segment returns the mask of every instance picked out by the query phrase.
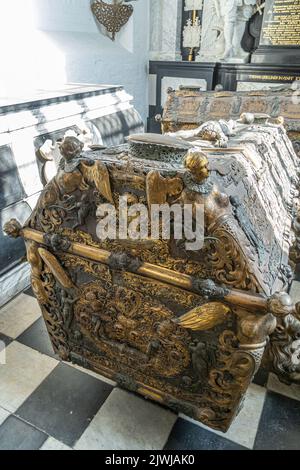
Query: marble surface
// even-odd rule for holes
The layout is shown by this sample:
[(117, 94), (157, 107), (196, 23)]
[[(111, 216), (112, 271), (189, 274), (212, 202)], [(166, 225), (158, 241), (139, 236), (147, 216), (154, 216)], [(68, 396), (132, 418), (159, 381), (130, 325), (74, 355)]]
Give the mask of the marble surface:
[(0, 367), (0, 406), (12, 413), (14, 413), (58, 364), (56, 360), (18, 343), (13, 341), (6, 349), (6, 365)]
[(61, 442), (51, 437), (49, 437), (43, 445), (40, 450), (47, 451), (71, 451), (72, 449)]
[(163, 60), (168, 61), (181, 60), (180, 44), (181, 40), (182, 5), (181, 0), (151, 0), (150, 5), (150, 20), (151, 24), (150, 39), (150, 60)]
[[(168, 438), (170, 428), (174, 425), (177, 419), (176, 415), (168, 410), (164, 410), (158, 406), (123, 390), (115, 389), (111, 394), (94, 419), (87, 430), (78, 441), (75, 447), (76, 450), (128, 450), (128, 448), (135, 450), (155, 450), (166, 443)], [(126, 440), (123, 436), (127, 436)]]
[(36, 299), (30, 297), (22, 293), (0, 309), (0, 328), (1, 332), (8, 337), (15, 339), (25, 330), (31, 326), (41, 315), (41, 310)]
[(0, 425), (3, 424), (5, 420), (9, 417), (10, 413), (6, 410), (0, 407)]
[[(1, 277), (0, 278), (0, 308), (29, 286), (30, 282), (30, 269), (29, 265), (24, 263), (24, 264), (17, 266)], [(1, 312), (6, 311), (4, 306), (4, 311), (0, 310), (0, 325), (3, 319), (1, 321)]]
[(204, 62), (212, 62), (216, 61), (218, 56), (220, 56), (221, 52), (216, 46), (217, 42), (217, 32), (215, 28), (216, 24), (216, 16), (214, 11), (213, 2), (204, 0), (202, 26), (202, 38), (200, 51), (195, 61)]
[(54, 102), (57, 103), (61, 101), (86, 98), (86, 97), (102, 95), (108, 93), (112, 93), (123, 90), (121, 86), (111, 86), (86, 84), (88, 85), (80, 84), (67, 84), (55, 89), (40, 89), (32, 90), (31, 93), (0, 96), (0, 114), (15, 111), (19, 111), (22, 109), (26, 109), (42, 105), (50, 104)]

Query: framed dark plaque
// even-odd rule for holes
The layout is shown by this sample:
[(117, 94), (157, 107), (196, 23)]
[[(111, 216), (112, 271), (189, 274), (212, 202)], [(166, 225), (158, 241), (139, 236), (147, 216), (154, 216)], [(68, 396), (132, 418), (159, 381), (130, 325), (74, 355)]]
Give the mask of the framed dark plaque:
[(266, 0), (263, 23), (259, 47), (252, 58), (252, 62), (257, 63), (274, 64), (283, 65), (300, 64), (300, 0)]

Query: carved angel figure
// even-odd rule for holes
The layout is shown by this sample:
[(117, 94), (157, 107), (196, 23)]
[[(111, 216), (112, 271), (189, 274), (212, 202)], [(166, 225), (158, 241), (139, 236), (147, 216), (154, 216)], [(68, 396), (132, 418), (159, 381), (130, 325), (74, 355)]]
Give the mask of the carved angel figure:
[(211, 142), (220, 147), (227, 147), (228, 138), (234, 134), (234, 131), (238, 125), (236, 121), (231, 120), (229, 121), (221, 120), (219, 121), (209, 121), (203, 124), (196, 129), (179, 131), (175, 133), (171, 133), (165, 134), (171, 137), (180, 138), (186, 140), (197, 138)]

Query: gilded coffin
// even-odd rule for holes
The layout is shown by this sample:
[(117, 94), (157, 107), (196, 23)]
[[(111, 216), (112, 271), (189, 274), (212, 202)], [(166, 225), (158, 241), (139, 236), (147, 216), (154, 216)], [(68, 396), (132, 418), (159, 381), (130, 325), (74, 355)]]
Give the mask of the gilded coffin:
[[(66, 138), (62, 146), (62, 158), (58, 174), (46, 187), (31, 218), (23, 228), (14, 220), (6, 226), (7, 233), (15, 237), (22, 236), (26, 242), (29, 261), (32, 267), (32, 285), (41, 307), (55, 351), (65, 360), (69, 360), (91, 369), (116, 381), (119, 385), (185, 414), (214, 428), (226, 431), (241, 408), (244, 396), (265, 355), (277, 371), (282, 367), (285, 380), (300, 381), (300, 368), (296, 360), (294, 336), (299, 329), (297, 308), (286, 293), (291, 280), (288, 263), (294, 192), (297, 175), (294, 166), (295, 155), (282, 128), (262, 128), (262, 141), (277, 131), (276, 140), (289, 171), (283, 176), (280, 169), (257, 143), (248, 128), (242, 127), (239, 134), (240, 142), (224, 150), (209, 146), (201, 151), (190, 144), (170, 138), (147, 135), (131, 137), (128, 145), (106, 151), (82, 153), (81, 144), (73, 138)], [(204, 209), (204, 245), (198, 251), (186, 251), (185, 240), (142, 238), (99, 239), (99, 218), (107, 204), (117, 209), (118, 224), (124, 215), (120, 206), (120, 196), (126, 197), (129, 205), (140, 204), (150, 212), (152, 204), (201, 205)], [(289, 365), (283, 364), (281, 344), (278, 335), (287, 333), (287, 323), (290, 337), (283, 345), (290, 346)], [(262, 195), (260, 181), (266, 185), (269, 178), (269, 191)], [(276, 347), (272, 348), (272, 336), (277, 335)], [(285, 192), (277, 191), (280, 180)]]

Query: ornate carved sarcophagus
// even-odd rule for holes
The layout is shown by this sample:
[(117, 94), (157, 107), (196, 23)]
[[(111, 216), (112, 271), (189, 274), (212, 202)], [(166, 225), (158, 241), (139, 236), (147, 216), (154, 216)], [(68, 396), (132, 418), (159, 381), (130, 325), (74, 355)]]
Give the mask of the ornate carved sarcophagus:
[[(122, 386), (200, 421), (213, 428), (226, 431), (241, 408), (246, 391), (263, 360), (286, 381), (300, 382), (299, 350), (300, 306), (294, 305), (287, 293), (291, 280), (289, 257), (295, 188), (298, 182), (295, 154), (283, 128), (275, 125), (245, 126), (239, 125), (233, 140), (223, 149), (207, 143), (196, 145), (178, 139), (149, 135), (131, 136), (127, 145), (104, 151), (83, 153), (80, 143), (71, 137), (66, 138), (61, 147), (62, 158), (57, 176), (47, 185), (32, 216), (22, 228), (15, 219), (5, 226), (7, 233), (14, 237), (22, 236), (26, 242), (29, 261), (32, 267), (32, 285), (39, 302), (55, 351), (65, 360), (72, 361), (110, 378)], [(200, 232), (200, 246), (189, 246)], [(164, 220), (163, 210), (170, 208), (169, 219)], [(159, 229), (157, 237), (152, 231), (155, 220)], [(161, 211), (156, 219), (154, 210), (157, 206)], [(177, 218), (182, 209), (185, 218)], [(166, 220), (167, 229), (160, 231)], [(185, 230), (178, 236), (178, 227)], [(142, 234), (142, 225), (148, 230)]]
[(300, 103), (299, 88), (286, 88), (282, 87), (278, 89), (240, 92), (221, 91), (217, 92), (206, 92), (200, 91), (195, 87), (181, 87), (178, 91), (169, 89), (168, 98), (165, 107), (162, 122), (163, 133), (174, 132), (185, 129), (191, 129), (195, 128), (209, 120), (232, 119), (237, 120), (244, 113), (258, 113), (268, 115), (272, 118), (283, 117), (285, 127), (297, 153), (300, 157)]

